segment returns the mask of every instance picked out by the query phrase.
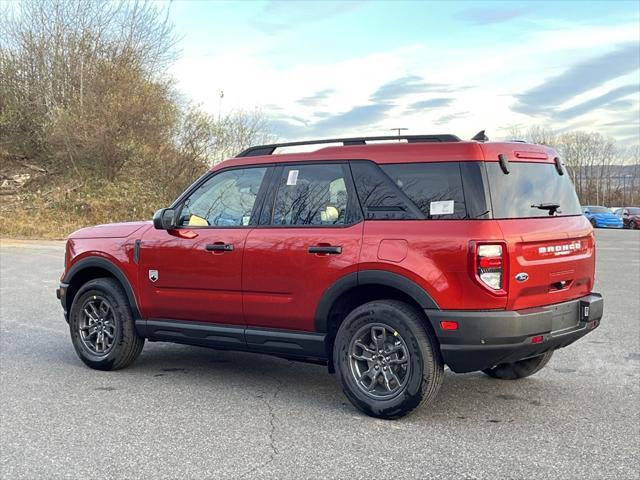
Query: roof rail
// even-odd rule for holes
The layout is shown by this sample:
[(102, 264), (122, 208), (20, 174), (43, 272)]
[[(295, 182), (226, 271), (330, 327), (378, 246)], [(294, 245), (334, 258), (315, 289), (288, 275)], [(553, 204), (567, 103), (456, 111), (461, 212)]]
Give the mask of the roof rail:
[(409, 135), (383, 136), (363, 137), (347, 138), (327, 139), (303, 141), (292, 142), (264, 145), (250, 147), (239, 154), (235, 157), (245, 157), (267, 155), (272, 155), (277, 148), (308, 145), (336, 143), (341, 143), (345, 146), (364, 145), (371, 141), (398, 140), (405, 140), (409, 143), (450, 142), (457, 142), (461, 141), (459, 137), (449, 134), (441, 135)]

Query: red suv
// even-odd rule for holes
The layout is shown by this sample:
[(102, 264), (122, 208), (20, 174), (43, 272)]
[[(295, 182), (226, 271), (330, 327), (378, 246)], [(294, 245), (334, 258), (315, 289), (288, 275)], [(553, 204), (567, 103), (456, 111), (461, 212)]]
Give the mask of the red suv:
[[(152, 221), (86, 227), (70, 235), (66, 245), (65, 271), (58, 290), (76, 352), (84, 363), (102, 371), (122, 368), (136, 360), (146, 339), (271, 354), (287, 358), (325, 364), (336, 374), (348, 399), (364, 413), (381, 418), (398, 418), (434, 398), (442, 382), (445, 363), (454, 372), (482, 371), (493, 378), (514, 379), (530, 376), (545, 366), (555, 349), (565, 347), (598, 326), (603, 313), (603, 297), (593, 292), (595, 249), (592, 227), (582, 214), (574, 188), (554, 150), (532, 144), (462, 141), (453, 135), (354, 138), (258, 146), (215, 166), (182, 194), (171, 207), (157, 211)], [(289, 146), (331, 144), (307, 153), (283, 153)]]

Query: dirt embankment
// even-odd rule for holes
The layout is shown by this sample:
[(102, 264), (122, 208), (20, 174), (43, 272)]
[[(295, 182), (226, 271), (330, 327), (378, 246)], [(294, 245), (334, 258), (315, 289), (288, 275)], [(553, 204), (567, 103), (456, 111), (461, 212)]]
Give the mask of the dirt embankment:
[(4, 220), (0, 225), (0, 237), (9, 238), (54, 239), (63, 239), (70, 233), (82, 227), (103, 223), (144, 219), (150, 219), (154, 210), (163, 207), (167, 200), (148, 181), (129, 178), (114, 182), (89, 177), (82, 179), (62, 172), (50, 171), (31, 162), (25, 157), (0, 153), (0, 214)]

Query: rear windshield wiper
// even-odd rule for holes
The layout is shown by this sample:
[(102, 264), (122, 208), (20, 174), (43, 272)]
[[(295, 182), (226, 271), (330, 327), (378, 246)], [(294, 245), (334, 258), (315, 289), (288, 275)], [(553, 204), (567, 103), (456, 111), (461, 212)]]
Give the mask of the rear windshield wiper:
[(562, 212), (558, 209), (560, 208), (560, 204), (556, 203), (542, 203), (538, 204), (535, 204), (531, 205), (531, 208), (537, 208), (543, 210), (548, 210), (550, 216), (554, 215), (557, 211), (557, 213), (561, 213)]

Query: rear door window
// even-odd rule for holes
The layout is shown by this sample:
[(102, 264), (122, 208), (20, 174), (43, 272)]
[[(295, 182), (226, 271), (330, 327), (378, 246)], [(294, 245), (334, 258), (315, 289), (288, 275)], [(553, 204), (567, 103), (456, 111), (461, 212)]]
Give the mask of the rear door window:
[(315, 226), (344, 225), (352, 221), (349, 210), (352, 203), (347, 185), (348, 179), (346, 165), (339, 163), (331, 164), (306, 164), (284, 166), (277, 185), (271, 223), (273, 225), (304, 225)]
[(493, 217), (497, 219), (525, 218), (530, 217), (549, 217), (549, 210), (537, 208), (536, 205), (547, 204), (558, 204), (559, 208), (555, 212), (556, 216), (581, 215), (581, 208), (576, 193), (568, 174), (559, 175), (554, 164), (546, 163), (511, 162), (509, 166), (509, 174), (504, 174), (497, 162), (487, 162), (486, 167), (492, 203)]

